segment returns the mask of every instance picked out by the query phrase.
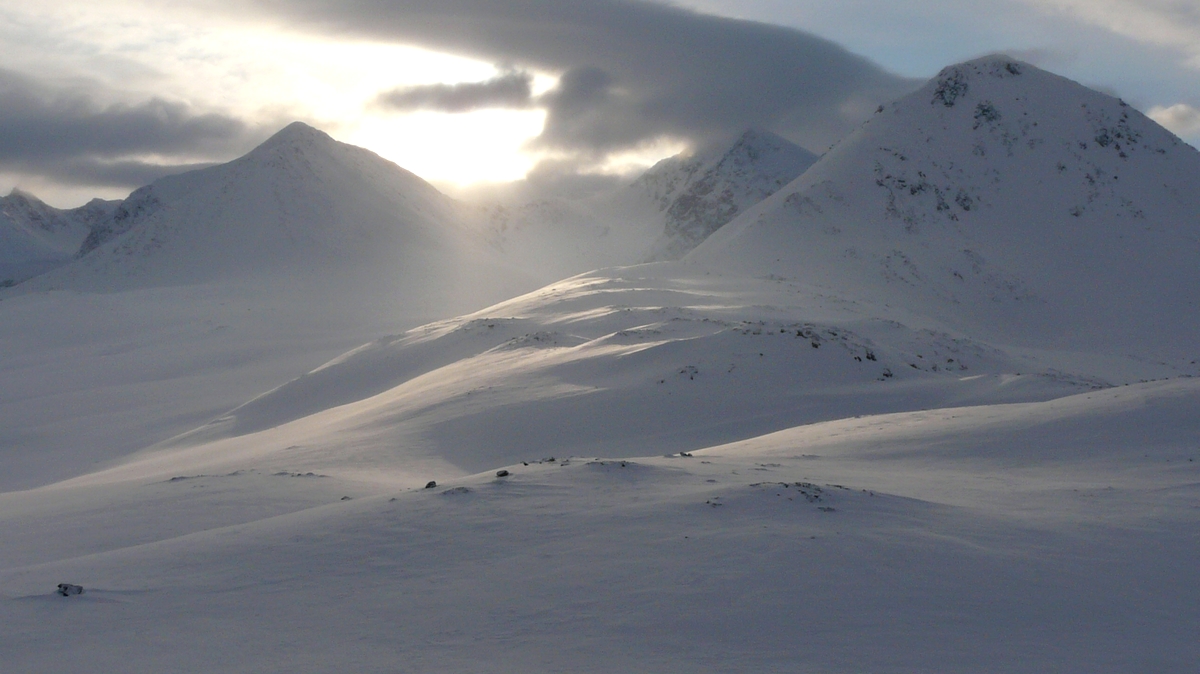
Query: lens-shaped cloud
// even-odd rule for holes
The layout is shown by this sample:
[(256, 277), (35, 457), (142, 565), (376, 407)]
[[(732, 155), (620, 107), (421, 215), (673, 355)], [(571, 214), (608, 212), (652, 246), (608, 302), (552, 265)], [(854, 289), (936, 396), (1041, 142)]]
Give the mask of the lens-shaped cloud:
[(430, 110), (455, 113), (488, 108), (528, 108), (532, 103), (532, 75), (526, 72), (509, 71), (487, 81), (450, 84), (436, 84), (397, 88), (379, 95), (374, 102), (379, 106), (397, 111)]
[[(627, 149), (665, 136), (701, 142), (720, 136), (730, 137), (750, 127), (771, 129), (821, 151), (866, 118), (877, 103), (898, 96), (916, 85), (826, 40), (795, 29), (705, 14), (685, 8), (641, 0), (415, 0), (386, 2), (382, 0), (210, 0), (242, 15), (249, 6), (300, 29), (324, 34), (412, 44), (562, 76), (558, 87), (535, 101), (548, 112), (541, 144), (560, 150), (602, 154)], [(480, 105), (523, 104), (524, 81), (518, 72), (479, 84), (423, 87), (387, 92), (378, 101), (402, 109), (461, 110)]]

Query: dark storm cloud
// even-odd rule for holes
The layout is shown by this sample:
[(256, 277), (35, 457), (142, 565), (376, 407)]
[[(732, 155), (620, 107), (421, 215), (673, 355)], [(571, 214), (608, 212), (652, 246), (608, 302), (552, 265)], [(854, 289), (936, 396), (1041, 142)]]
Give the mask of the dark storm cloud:
[(41, 163), (43, 174), (55, 178), (59, 183), (103, 187), (139, 187), (165, 176), (208, 167), (215, 164), (211, 162), (192, 163), (162, 164), (131, 159), (114, 161), (106, 161), (89, 158), (72, 158)]
[(647, 0), (218, 0), (196, 0), (225, 5), (240, 12), (249, 5), (298, 27), (328, 35), (390, 40), (564, 75), (559, 87), (537, 102), (548, 110), (547, 127), (539, 142), (550, 147), (601, 154), (666, 136), (702, 141), (735, 134), (749, 127), (769, 128), (820, 151), (864, 119), (878, 102), (892, 98), (916, 86), (833, 43), (804, 32), (778, 26), (714, 16)]
[[(39, 174), (65, 184), (137, 187), (165, 174), (194, 167), (193, 158), (224, 154), (243, 148), (254, 132), (241, 120), (215, 114), (197, 114), (188, 105), (154, 98), (135, 103), (98, 104), (87, 91), (87, 83), (70, 88), (50, 86), (14, 72), (0, 69), (0, 170)], [(178, 164), (163, 165), (146, 161), (138, 156), (151, 155), (181, 158)]]
[(377, 105), (399, 111), (405, 111), (422, 109), (449, 112), (463, 112), (484, 108), (528, 108), (532, 102), (532, 75), (526, 72), (509, 71), (487, 81), (455, 84), (436, 84), (399, 88), (380, 94), (376, 101)]

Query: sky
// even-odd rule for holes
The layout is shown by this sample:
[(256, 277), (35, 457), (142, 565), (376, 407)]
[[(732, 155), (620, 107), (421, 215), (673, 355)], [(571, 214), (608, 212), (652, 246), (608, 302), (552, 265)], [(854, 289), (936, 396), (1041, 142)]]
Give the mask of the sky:
[(996, 0), (992, 2), (849, 0), (681, 0), (671, 4), (646, 0), (186, 0), (168, 3), (139, 0), (0, 0), (0, 191), (18, 187), (61, 207), (80, 205), (93, 197), (118, 198), (162, 175), (236, 158), (293, 120), (306, 121), (340, 140), (369, 148), (445, 189), (525, 179), (530, 183), (624, 175), (684, 149), (724, 142), (750, 127), (773, 131), (819, 153), (862, 122), (878, 104), (906, 94), (946, 65), (1000, 51), (1123, 98), (1195, 146), (1200, 144), (1200, 0)]

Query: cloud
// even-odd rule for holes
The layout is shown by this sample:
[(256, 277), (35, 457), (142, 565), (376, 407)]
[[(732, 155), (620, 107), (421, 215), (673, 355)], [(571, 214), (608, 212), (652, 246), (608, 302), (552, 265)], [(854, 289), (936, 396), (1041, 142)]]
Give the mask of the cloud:
[(398, 111), (431, 110), (455, 113), (487, 108), (528, 108), (532, 103), (532, 74), (510, 70), (494, 78), (485, 81), (453, 84), (434, 84), (399, 88), (380, 94), (375, 101), (379, 106)]
[(1200, 109), (1184, 103), (1180, 103), (1168, 107), (1158, 106), (1153, 107), (1146, 112), (1149, 117), (1177, 135), (1183, 137), (1200, 137)]
[[(718, 137), (731, 137), (749, 127), (768, 128), (820, 151), (860, 123), (879, 101), (891, 99), (915, 87), (915, 82), (900, 78), (831, 42), (792, 28), (710, 15), (679, 7), (643, 0), (419, 0), (206, 0), (242, 14), (250, 5), (297, 28), (322, 34), (412, 44), (562, 76), (558, 86), (537, 101), (549, 114), (540, 144), (550, 149), (603, 155), (667, 137), (703, 142)], [(399, 92), (404, 105), (445, 105), (456, 98), (488, 100), (484, 89), (425, 88)]]
[(39, 175), (65, 184), (137, 187), (165, 174), (195, 167), (197, 159), (224, 156), (242, 149), (261, 133), (242, 121), (225, 115), (195, 112), (188, 104), (155, 98), (134, 103), (98, 103), (91, 92), (89, 82), (76, 82), (70, 87), (49, 85), (9, 70), (0, 69), (0, 170)]
[(1200, 68), (1200, 6), (1193, 2), (1182, 2), (1178, 0), (1021, 0), (1039, 9), (1059, 11), (1141, 42), (1180, 49), (1186, 56), (1191, 66)]

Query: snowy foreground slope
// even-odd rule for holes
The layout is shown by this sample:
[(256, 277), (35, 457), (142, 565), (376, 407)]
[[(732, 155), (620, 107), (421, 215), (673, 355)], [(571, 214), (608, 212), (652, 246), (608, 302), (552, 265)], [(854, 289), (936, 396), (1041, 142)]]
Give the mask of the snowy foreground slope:
[[(913, 317), (877, 317), (878, 307), (805, 293), (774, 280), (657, 277), (640, 267), (640, 280), (585, 275), (464, 318), (441, 322), (356, 350), (198, 430), (100, 472), (31, 491), (0, 494), (0, 559), (0, 641), (15, 671), (39, 671), (57, 635), (74, 634), (78, 647), (56, 657), (58, 671), (324, 670), (349, 666), (358, 671), (918, 671), (1067, 672), (1183, 671), (1199, 657), (1200, 591), (1189, 562), (1200, 552), (1200, 380), (1188, 377), (1105, 388), (1060, 369), (1081, 359), (1089, 376), (1150, 378), (1163, 366), (1003, 348), (941, 332)], [(50, 592), (58, 582), (82, 583), (90, 591), (67, 599)]]
[[(828, 422), (678, 456), (631, 460), (576, 458), (507, 465), (512, 474), (444, 476), (427, 464), (392, 485), (289, 472), (250, 471), (110, 481), (101, 478), (0, 497), (0, 531), (7, 542), (0, 565), (0, 640), (8, 671), (329, 671), (640, 671), (905, 672), (938, 671), (1185, 672), (1199, 659), (1200, 590), (1190, 564), (1200, 552), (1196, 379), (1106, 389), (1043, 403), (957, 408)], [(66, 599), (49, 591), (61, 581), (85, 584), (86, 594)], [(409, 486), (437, 474), (438, 488)]]
[[(1200, 658), (1200, 584), (1192, 570), (1200, 549), (1200, 396), (1190, 305), (1198, 299), (1186, 244), (1195, 237), (1197, 208), (1185, 174), (1196, 153), (1130, 110), (1121, 123), (1120, 179), (1145, 186), (1135, 193), (1114, 186), (1095, 200), (1133, 198), (1146, 219), (1094, 212), (1084, 249), (1101, 257), (1072, 257), (1076, 191), (1046, 189), (1021, 174), (1041, 167), (1037, 142), (1021, 163), (974, 135), (974, 112), (986, 100), (1006, 120), (1028, 116), (1061, 139), (1094, 138), (1088, 115), (1071, 119), (1082, 102), (1120, 121), (1120, 103), (1006, 58), (953, 66), (914, 97), (887, 109), (783, 190), (721, 229), (686, 260), (584, 273), (458, 318), (439, 320), (366, 344), (162, 442), (53, 484), (0, 494), (0, 647), (8, 671), (351, 671), (1188, 672)], [(967, 185), (972, 199), (949, 219), (936, 196)], [(897, 167), (875, 169), (876, 148), (909, 146)], [(1048, 214), (1036, 227), (1024, 202), (1003, 191), (1015, 183)], [(826, 201), (813, 174), (850, 185)], [(169, 348), (132, 344), (173, 363), (186, 339)], [(1109, 155), (1085, 155), (1084, 186)], [(62, 581), (85, 586), (79, 597), (52, 594)], [(887, 182), (917, 158), (902, 191)], [(978, 268), (953, 266), (965, 250), (978, 257)], [(286, 331), (265, 324), (257, 344)], [(820, 212), (792, 207), (809, 196)], [(950, 161), (963, 171), (933, 178)], [(1155, 313), (1159, 296), (1177, 303)]]

